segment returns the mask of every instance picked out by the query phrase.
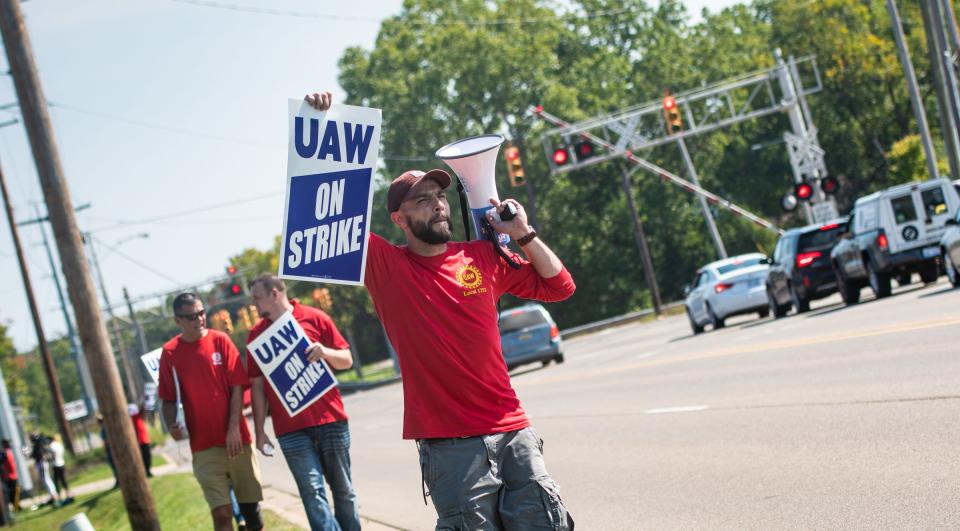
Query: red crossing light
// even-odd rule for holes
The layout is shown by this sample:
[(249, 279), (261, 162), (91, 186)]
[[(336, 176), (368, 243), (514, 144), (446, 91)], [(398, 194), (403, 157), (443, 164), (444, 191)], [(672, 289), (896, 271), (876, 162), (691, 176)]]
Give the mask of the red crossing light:
[(553, 153), (553, 160), (556, 165), (559, 166), (566, 164), (569, 160), (569, 155), (565, 147), (555, 149)]
[(795, 196), (800, 200), (808, 200), (812, 197), (813, 193), (813, 188), (808, 182), (804, 181), (796, 185), (795, 190)]
[(674, 97), (670, 96), (666, 96), (663, 100), (663, 108), (668, 111), (676, 108), (676, 101)]
[(230, 285), (230, 290), (233, 295), (237, 295), (241, 294), (242, 289), (240, 285), (236, 283), (234, 283)]
[(236, 266), (231, 264), (227, 266), (226, 270), (229, 275), (233, 275), (237, 273), (237, 268)]

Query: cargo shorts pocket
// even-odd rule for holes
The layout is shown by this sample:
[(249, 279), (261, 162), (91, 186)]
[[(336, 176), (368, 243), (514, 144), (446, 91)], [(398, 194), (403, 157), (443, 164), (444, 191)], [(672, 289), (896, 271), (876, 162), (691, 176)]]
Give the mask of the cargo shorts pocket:
[(569, 514), (560, 497), (559, 488), (552, 478), (547, 477), (536, 480), (540, 488), (540, 492), (544, 510), (543, 514), (549, 518), (548, 524), (550, 529), (557, 531), (572, 531), (574, 527), (572, 518)]

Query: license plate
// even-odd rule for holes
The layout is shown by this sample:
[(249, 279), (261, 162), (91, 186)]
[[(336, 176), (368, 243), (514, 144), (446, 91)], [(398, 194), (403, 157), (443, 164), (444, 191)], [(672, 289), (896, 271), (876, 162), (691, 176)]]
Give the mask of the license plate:
[(529, 340), (533, 337), (532, 336), (531, 334), (523, 334), (518, 337), (518, 340), (523, 341)]
[(929, 247), (922, 250), (922, 257), (927, 258), (935, 257), (940, 255), (940, 247)]

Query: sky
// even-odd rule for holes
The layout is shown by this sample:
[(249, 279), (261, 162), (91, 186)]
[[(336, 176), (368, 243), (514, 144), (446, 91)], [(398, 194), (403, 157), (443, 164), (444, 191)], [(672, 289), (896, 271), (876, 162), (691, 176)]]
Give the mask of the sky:
[[(229, 257), (247, 248), (268, 249), (282, 228), (287, 132), (286, 99), (302, 97), (308, 90), (329, 88), (341, 102), (345, 96), (337, 84), (337, 61), (348, 46), (372, 49), (382, 19), (399, 13), (402, 0), (361, 0), (355, 3), (283, 0), (30, 0), (22, 6), (74, 207), (91, 204), (77, 213), (79, 227), (92, 234), (111, 305), (121, 304), (125, 286), (141, 308), (163, 302), (157, 295), (224, 275)], [(26, 135), (22, 123), (0, 128), (0, 160), (18, 223), (47, 214)], [(0, 223), (0, 317), (20, 352), (34, 347), (37, 341), (6, 217)], [(18, 227), (47, 338), (59, 337), (66, 329), (38, 224)], [(712, 12), (738, 2), (734, 0), (686, 0), (687, 10), (696, 15), (705, 7)], [(0, 74), (0, 107), (17, 101), (11, 77)], [(19, 117), (16, 109), (0, 110), (0, 123)], [(0, 55), (0, 72), (8, 71), (5, 52)], [(269, 12), (295, 12), (301, 17)], [(262, 12), (241, 11), (232, 5)]]

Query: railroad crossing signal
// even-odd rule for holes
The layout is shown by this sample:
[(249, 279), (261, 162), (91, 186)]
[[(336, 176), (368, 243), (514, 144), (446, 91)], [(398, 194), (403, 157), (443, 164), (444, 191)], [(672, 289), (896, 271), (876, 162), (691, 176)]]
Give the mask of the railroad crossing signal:
[(807, 201), (811, 199), (814, 190), (812, 185), (805, 180), (795, 185), (794, 190), (794, 194), (797, 199), (801, 201)]
[(505, 148), (504, 153), (506, 159), (508, 176), (512, 187), (518, 187), (522, 186), (526, 183), (525, 178), (525, 174), (518, 147), (511, 144)]
[(828, 176), (821, 179), (820, 184), (821, 189), (825, 194), (830, 195), (835, 194), (838, 190), (840, 186), (839, 182), (837, 178), (832, 176)]

